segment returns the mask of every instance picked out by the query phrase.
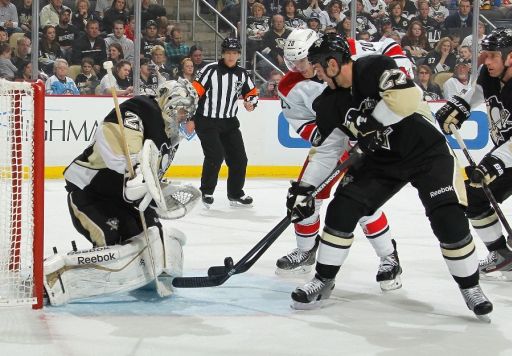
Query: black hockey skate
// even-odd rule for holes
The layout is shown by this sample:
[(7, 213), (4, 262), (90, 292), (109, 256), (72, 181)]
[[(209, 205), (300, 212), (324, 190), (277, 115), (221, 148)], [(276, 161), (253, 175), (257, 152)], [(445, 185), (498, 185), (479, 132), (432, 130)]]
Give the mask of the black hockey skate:
[(303, 274), (309, 273), (316, 261), (316, 252), (319, 245), (319, 241), (320, 237), (318, 235), (314, 246), (311, 250), (307, 251), (296, 248), (286, 255), (278, 259), (276, 263), (276, 274), (280, 275)]
[(230, 201), (230, 205), (234, 207), (252, 207), (253, 199), (253, 198), (247, 195), (243, 195), (242, 197), (237, 198), (233, 198), (228, 196), (228, 200)]
[(474, 312), (478, 319), (488, 323), (491, 321), (488, 315), (492, 312), (493, 308), (492, 304), (485, 295), (481, 288), (479, 284), (474, 287), (465, 289), (460, 289), (464, 299), (469, 309)]
[(381, 258), (381, 260), (376, 277), (376, 281), (380, 283), (380, 287), (382, 291), (389, 291), (401, 288), (402, 287), (401, 278), (402, 269), (401, 268), (396, 247), (396, 242), (393, 238), (392, 240), (394, 251), (390, 254)]
[(293, 302), (291, 307), (298, 310), (307, 310), (320, 308), (323, 302), (324, 301), (329, 298), (335, 286), (335, 279), (325, 279), (316, 274), (314, 278), (303, 286), (295, 289), (295, 290), (291, 295)]
[(489, 253), (485, 259), (479, 261), (479, 267), (480, 275), (483, 279), (487, 280), (500, 281), (512, 281), (512, 252), (505, 248), (489, 252)]
[(202, 197), (202, 201), (205, 207), (208, 209), (210, 208), (214, 201), (213, 195), (205, 194), (203, 192)]

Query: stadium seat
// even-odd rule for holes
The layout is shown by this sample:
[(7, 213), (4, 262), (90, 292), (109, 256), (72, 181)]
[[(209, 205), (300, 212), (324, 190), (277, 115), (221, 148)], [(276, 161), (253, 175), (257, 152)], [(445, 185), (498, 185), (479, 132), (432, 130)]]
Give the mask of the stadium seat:
[(75, 81), (77, 76), (81, 71), (81, 66), (79, 65), (71, 65), (69, 68), (68, 76), (74, 80)]
[(433, 82), (434, 82), (440, 86), (440, 88), (443, 88), (443, 84), (450, 78), (453, 76), (453, 72), (439, 72), (441, 73), (436, 73), (433, 77)]
[(17, 46), (17, 43), (18, 39), (22, 38), (25, 34), (21, 32), (17, 33), (18, 32), (10, 34), (9, 43), (10, 47), (14, 50), (16, 50)]

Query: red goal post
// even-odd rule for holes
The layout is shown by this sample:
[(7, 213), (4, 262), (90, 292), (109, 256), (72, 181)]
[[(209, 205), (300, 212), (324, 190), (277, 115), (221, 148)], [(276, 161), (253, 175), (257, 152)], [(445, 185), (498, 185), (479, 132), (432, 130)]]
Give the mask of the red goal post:
[(43, 307), (43, 264), (44, 242), (44, 151), (45, 141), (44, 96), (45, 90), (44, 83), (40, 81), (34, 83), (22, 82), (11, 82), (0, 78), (0, 306), (11, 306), (29, 303), (35, 310)]

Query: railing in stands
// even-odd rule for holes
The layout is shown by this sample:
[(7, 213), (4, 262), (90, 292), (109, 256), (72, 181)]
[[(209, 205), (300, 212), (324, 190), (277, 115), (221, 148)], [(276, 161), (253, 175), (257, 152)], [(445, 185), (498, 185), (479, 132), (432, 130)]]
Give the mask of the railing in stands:
[(257, 59), (258, 57), (262, 59), (266, 62), (275, 70), (279, 72), (283, 75), (285, 74), (284, 72), (271, 61), (267, 58), (261, 53), (261, 52), (257, 51), (254, 53), (253, 62), (253, 66), (252, 70), (253, 78), (253, 82), (256, 82), (256, 77), (261, 80), (265, 84), (266, 84), (268, 80), (258, 73), (257, 68)]
[[(212, 30), (217, 37), (224, 39), (224, 37), (219, 30), (219, 19), (225, 22), (229, 27), (233, 29), (235, 36), (238, 36), (238, 31), (237, 27), (233, 24), (225, 17), (214, 7), (205, 0), (193, 0), (193, 9), (192, 32), (192, 40), (195, 41), (196, 25), (196, 17), (198, 18)], [(215, 16), (215, 26), (212, 25), (208, 20), (201, 16), (200, 11), (200, 3), (207, 7)], [(218, 58), (219, 54), (218, 43), (217, 38), (215, 38), (215, 57)]]

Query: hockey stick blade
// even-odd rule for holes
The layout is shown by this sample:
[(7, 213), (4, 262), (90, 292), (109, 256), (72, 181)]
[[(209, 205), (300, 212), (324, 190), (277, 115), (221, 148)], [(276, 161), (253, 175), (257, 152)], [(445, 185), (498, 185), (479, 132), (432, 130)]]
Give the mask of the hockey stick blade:
[[(512, 251), (512, 229), (509, 224), (493, 193), (487, 184), (483, 183), (482, 186), (483, 191), (497, 215), (508, 235), (506, 244), (508, 249)], [(477, 165), (473, 159), (467, 148), (464, 141), (457, 128), (454, 124), (450, 124), (449, 126), (457, 142), (461, 148), (468, 161), (471, 166), (476, 167)]]
[[(246, 272), (263, 254), (288, 227), (291, 223), (290, 217), (286, 216), (264, 237), (245, 255), (233, 266), (231, 258), (227, 257), (224, 261), (224, 266), (213, 266), (209, 268), (207, 277), (177, 277), (173, 279), (173, 286), (179, 288), (197, 288), (218, 286), (222, 284), (233, 275)], [(304, 201), (309, 201), (313, 199), (329, 184), (348, 168), (363, 158), (364, 154), (356, 144), (349, 152), (349, 158), (336, 166), (330, 174)]]

